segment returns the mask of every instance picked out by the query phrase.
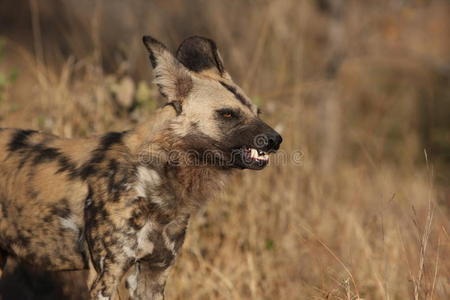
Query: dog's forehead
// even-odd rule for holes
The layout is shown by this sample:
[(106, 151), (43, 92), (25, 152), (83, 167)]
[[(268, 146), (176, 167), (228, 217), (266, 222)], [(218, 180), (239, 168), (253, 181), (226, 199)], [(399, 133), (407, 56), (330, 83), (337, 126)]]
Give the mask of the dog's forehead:
[(239, 86), (230, 81), (220, 80), (211, 80), (202, 78), (194, 81), (193, 88), (191, 93), (192, 105), (199, 105), (207, 107), (224, 107), (239, 108), (243, 111), (253, 114), (257, 114), (257, 107), (245, 94)]

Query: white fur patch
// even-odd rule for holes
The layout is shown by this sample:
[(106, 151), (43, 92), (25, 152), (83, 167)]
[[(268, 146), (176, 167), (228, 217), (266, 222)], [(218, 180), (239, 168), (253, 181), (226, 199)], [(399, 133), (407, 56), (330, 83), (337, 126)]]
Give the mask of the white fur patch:
[(142, 257), (144, 256), (152, 253), (154, 249), (154, 245), (152, 241), (151, 242), (149, 238), (149, 234), (153, 229), (153, 227), (151, 222), (147, 222), (139, 231), (137, 234), (137, 241), (138, 245), (137, 245), (139, 256)]
[(126, 280), (128, 284), (129, 290), (130, 295), (133, 296), (137, 289), (138, 284), (138, 280), (139, 270), (138, 266), (136, 264), (135, 271), (135, 272), (128, 276), (127, 280)]
[(101, 257), (99, 264), (100, 270), (102, 272), (103, 272), (104, 266), (104, 261), (105, 257)]
[(98, 293), (97, 300), (110, 300), (110, 297), (107, 297), (103, 296), (102, 292), (101, 291)]
[(166, 232), (163, 232), (163, 237), (166, 248), (170, 250), (171, 251), (173, 255), (175, 255), (177, 254), (175, 250), (175, 241), (172, 240), (168, 237)]
[(79, 228), (73, 218), (73, 216), (68, 216), (70, 217), (66, 218), (59, 217), (60, 219), (61, 226), (64, 228), (72, 230), (78, 233), (79, 232)]
[(161, 184), (161, 178), (157, 172), (155, 170), (141, 166), (139, 166), (137, 172), (138, 170), (138, 182), (135, 188), (138, 194), (138, 196), (147, 198), (147, 191), (148, 191), (157, 186)]
[(151, 200), (151, 202), (155, 203), (156, 204), (157, 204), (162, 207), (163, 206), (165, 205), (166, 201), (164, 198), (158, 196), (152, 195)]
[(136, 258), (136, 252), (129, 247), (128, 246), (124, 246), (123, 249), (124, 253), (130, 258)]

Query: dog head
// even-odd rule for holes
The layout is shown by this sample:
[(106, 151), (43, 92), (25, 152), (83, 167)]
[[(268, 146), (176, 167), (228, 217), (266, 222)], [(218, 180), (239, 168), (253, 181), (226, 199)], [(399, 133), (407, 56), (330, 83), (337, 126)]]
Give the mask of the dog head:
[(154, 81), (159, 88), (160, 92), (177, 111), (177, 116), (172, 120), (170, 126), (172, 134), (182, 141), (183, 149), (188, 150), (202, 162), (223, 168), (262, 169), (268, 164), (269, 154), (278, 150), (283, 138), (273, 129), (259, 118), (259, 109), (232, 80), (229, 74), (225, 71), (222, 60), (216, 45), (212, 40), (196, 36), (188, 38), (183, 41), (174, 55), (160, 42), (149, 36), (144, 36), (143, 41), (150, 54), (150, 60), (154, 70)]

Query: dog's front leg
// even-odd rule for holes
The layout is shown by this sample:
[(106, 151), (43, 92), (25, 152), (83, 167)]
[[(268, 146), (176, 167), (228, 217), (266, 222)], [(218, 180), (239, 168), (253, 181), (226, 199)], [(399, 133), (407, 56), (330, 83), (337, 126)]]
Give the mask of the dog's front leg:
[(125, 282), (126, 289), (130, 299), (137, 300), (164, 300), (164, 290), (166, 282), (171, 266), (159, 269), (153, 267), (147, 262), (142, 261), (135, 264), (127, 275)]
[(177, 255), (184, 241), (188, 220), (189, 216), (183, 216), (174, 220), (164, 227), (163, 232), (149, 233), (150, 241), (154, 246), (151, 252), (147, 255), (139, 260), (126, 276), (126, 287), (131, 299), (138, 300), (146, 299), (153, 300), (164, 300), (164, 290), (167, 278)]
[(87, 240), (91, 257), (91, 273), (89, 277), (90, 285), (90, 298), (93, 300), (113, 300), (117, 299), (116, 294), (121, 280), (135, 260), (132, 252), (133, 246), (132, 238), (124, 232), (120, 231), (104, 230), (100, 230), (102, 226), (89, 228), (86, 233)]
[(110, 261), (105, 260), (105, 264), (102, 271), (96, 275), (96, 277), (91, 287), (90, 292), (90, 298), (93, 300), (113, 300), (117, 299), (116, 295), (115, 295), (119, 284), (122, 277), (126, 272), (127, 268), (125, 264), (121, 264), (113, 263)]

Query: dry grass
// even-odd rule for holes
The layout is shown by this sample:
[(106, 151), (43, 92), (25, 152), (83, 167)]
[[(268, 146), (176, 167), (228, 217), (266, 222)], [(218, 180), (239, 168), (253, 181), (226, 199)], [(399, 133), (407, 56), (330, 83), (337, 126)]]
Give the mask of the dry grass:
[[(159, 1), (148, 4), (144, 1), (97, 1), (92, 9), (87, 1), (68, 1), (62, 6), (56, 2), (23, 1), (16, 14), (22, 18), (4, 19), (1, 33), (6, 39), (6, 51), (0, 67), (1, 75), (17, 67), (19, 77), (0, 91), (0, 126), (36, 128), (67, 136), (83, 136), (127, 128), (148, 117), (160, 103), (154, 90), (149, 88), (150, 69), (140, 42), (140, 35), (148, 33), (160, 38), (173, 47), (186, 35), (204, 34), (217, 40), (230, 72), (262, 107), (265, 119), (282, 131), (285, 142), (276, 162), (262, 172), (244, 171), (235, 177), (225, 192), (212, 201), (192, 220), (187, 240), (167, 286), (167, 299), (449, 299), (450, 295), (449, 151), (450, 6), (447, 1), (349, 1), (327, 7), (328, 1), (264, 1)], [(8, 11), (9, 3), (0, 1), (0, 11)]]

